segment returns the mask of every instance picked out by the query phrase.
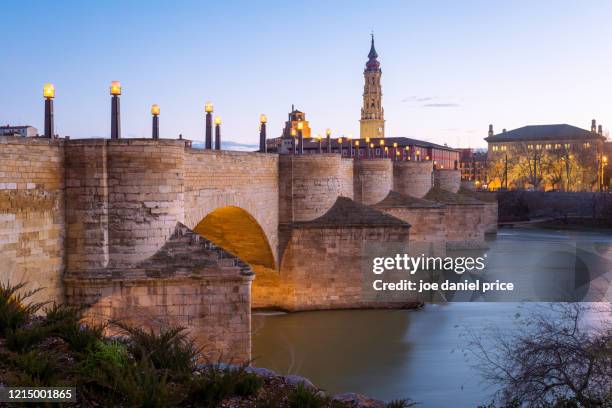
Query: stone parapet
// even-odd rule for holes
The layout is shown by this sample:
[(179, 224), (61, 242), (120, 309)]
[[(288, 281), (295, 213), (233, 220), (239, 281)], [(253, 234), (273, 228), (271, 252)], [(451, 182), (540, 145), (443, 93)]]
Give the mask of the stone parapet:
[(449, 191), (453, 193), (457, 193), (461, 186), (461, 171), (452, 169), (435, 169), (433, 172), (434, 186), (441, 188), (441, 189)]
[(356, 160), (354, 163), (354, 200), (369, 205), (377, 203), (384, 199), (391, 190), (393, 186), (393, 162), (389, 159), (375, 159), (371, 160)]
[(397, 161), (393, 163), (393, 190), (401, 194), (421, 198), (426, 195), (433, 185), (432, 177), (433, 165), (431, 161)]

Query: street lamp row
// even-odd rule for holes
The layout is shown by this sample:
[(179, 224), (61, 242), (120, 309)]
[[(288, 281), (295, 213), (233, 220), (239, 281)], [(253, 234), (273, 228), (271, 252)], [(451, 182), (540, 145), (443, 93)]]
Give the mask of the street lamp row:
[[(110, 86), (111, 104), (111, 139), (121, 139), (120, 113), (120, 96), (122, 92), (120, 81), (112, 81)], [(45, 101), (45, 126), (44, 137), (50, 138), (54, 138), (54, 119), (53, 100), (55, 97), (55, 88), (53, 84), (48, 83), (43, 85), (43, 94)], [(213, 104), (210, 102), (206, 102), (205, 107), (206, 118), (205, 137), (205, 145), (206, 149), (212, 149), (212, 144)], [(159, 122), (160, 108), (158, 104), (151, 105), (152, 125), (152, 139), (159, 139)], [(214, 118), (215, 134), (215, 150), (221, 150), (221, 117), (217, 116)], [(263, 137), (263, 142), (260, 141), (260, 147), (261, 151), (266, 151), (265, 146), (265, 123), (267, 120), (265, 115), (261, 115), (260, 119), (262, 125), (261, 137)]]

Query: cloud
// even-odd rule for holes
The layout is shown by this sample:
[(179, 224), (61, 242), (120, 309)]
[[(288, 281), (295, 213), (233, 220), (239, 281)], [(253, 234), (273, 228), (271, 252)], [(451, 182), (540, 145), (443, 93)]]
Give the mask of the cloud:
[(410, 96), (401, 100), (401, 102), (424, 102), (431, 101), (437, 99), (437, 97), (433, 96), (427, 96), (423, 97), (415, 96)]
[(431, 108), (441, 108), (458, 107), (461, 105), (457, 103), (427, 103), (429, 104), (424, 104), (420, 107)]

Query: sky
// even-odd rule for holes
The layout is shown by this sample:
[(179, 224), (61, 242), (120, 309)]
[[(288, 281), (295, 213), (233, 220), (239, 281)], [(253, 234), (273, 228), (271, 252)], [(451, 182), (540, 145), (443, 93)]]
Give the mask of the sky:
[(316, 1), (25, 1), (1, 0), (0, 9), (2, 28), (0, 35), (0, 124), (29, 124), (43, 131), (43, 83), (54, 83), (56, 90), (55, 108), (56, 132), (73, 138), (110, 137), (110, 81), (122, 82), (121, 110), (122, 137), (151, 137), (150, 104), (160, 104), (160, 134), (165, 138), (204, 139), (204, 103), (212, 100), (216, 115), (222, 116), (224, 140), (257, 145), (259, 114), (268, 114), (268, 137), (279, 136), (292, 104), (305, 113), (315, 134), (331, 127), (335, 135), (358, 135), (363, 86), (363, 71), (373, 30), (381, 64), (386, 136), (417, 138), (458, 147), (483, 147), (489, 123), (497, 132), (532, 124), (567, 123), (588, 129), (593, 117), (607, 129), (612, 128), (612, 2), (608, 1), (342, 1), (338, 0)]

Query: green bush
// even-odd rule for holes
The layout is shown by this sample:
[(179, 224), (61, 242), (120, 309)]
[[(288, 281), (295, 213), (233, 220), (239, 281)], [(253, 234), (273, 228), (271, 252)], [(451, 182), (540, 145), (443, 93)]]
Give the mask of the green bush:
[(45, 303), (27, 302), (29, 298), (42, 289), (28, 290), (23, 290), (25, 283), (13, 285), (9, 282), (7, 283), (0, 283), (0, 335), (4, 335), (9, 330), (15, 331), (17, 328), (21, 327), (30, 320), (33, 315), (45, 305)]
[(117, 341), (105, 342), (99, 341), (90, 351), (83, 360), (80, 365), (80, 371), (87, 376), (95, 377), (97, 372), (99, 372), (100, 367), (104, 367), (107, 371), (111, 371), (113, 373), (117, 372), (127, 364), (129, 358), (126, 346), (122, 343)]
[(222, 367), (219, 365), (210, 365), (202, 372), (200, 376), (195, 376), (192, 381), (190, 395), (190, 400), (196, 401), (196, 403), (203, 407), (216, 407), (224, 399), (233, 396), (249, 396), (256, 395), (263, 385), (263, 381), (255, 374), (245, 372), (244, 367)]
[(101, 325), (82, 325), (77, 322), (72, 324), (59, 325), (54, 327), (53, 333), (67, 342), (71, 350), (80, 353), (88, 352), (95, 349), (96, 345), (103, 340), (105, 326)]
[(24, 352), (29, 350), (47, 338), (48, 338), (51, 333), (50, 328), (37, 324), (27, 327), (20, 327), (14, 330), (9, 330), (5, 332), (6, 341), (5, 345), (9, 350), (17, 352)]
[(291, 408), (321, 408), (329, 405), (331, 400), (330, 397), (319, 392), (304, 385), (304, 383), (300, 383), (293, 391), (288, 394), (287, 398), (288, 406)]
[(54, 353), (33, 350), (23, 354), (16, 354), (11, 356), (12, 364), (19, 372), (17, 381), (20, 386), (52, 386), (56, 385), (61, 377), (61, 372), (57, 357)]
[(195, 363), (200, 353), (192, 340), (190, 340), (185, 332), (185, 328), (180, 327), (165, 329), (161, 329), (158, 333), (151, 330), (147, 331), (139, 328), (122, 324), (117, 324), (129, 337), (128, 348), (130, 352), (136, 360), (149, 359), (155, 368), (167, 370), (174, 376), (182, 376), (191, 374), (195, 369)]
[(235, 387), (234, 394), (238, 396), (249, 396), (256, 395), (259, 390), (263, 387), (263, 380), (255, 374), (251, 373), (245, 373), (239, 377)]

